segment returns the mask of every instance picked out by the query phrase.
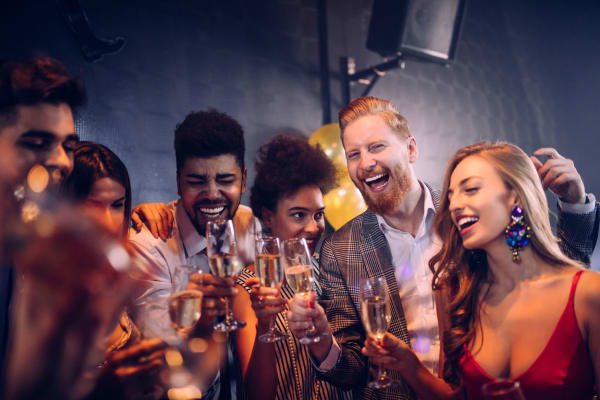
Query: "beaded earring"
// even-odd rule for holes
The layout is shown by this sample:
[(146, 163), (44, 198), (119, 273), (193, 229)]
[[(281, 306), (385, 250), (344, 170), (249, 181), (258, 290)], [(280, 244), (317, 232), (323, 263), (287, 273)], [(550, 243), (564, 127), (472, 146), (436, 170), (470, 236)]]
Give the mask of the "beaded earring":
[(506, 242), (512, 251), (512, 261), (517, 264), (521, 261), (518, 250), (528, 245), (531, 238), (531, 227), (525, 223), (523, 216), (523, 212), (520, 206), (515, 206), (511, 215), (512, 222), (506, 227), (505, 232)]

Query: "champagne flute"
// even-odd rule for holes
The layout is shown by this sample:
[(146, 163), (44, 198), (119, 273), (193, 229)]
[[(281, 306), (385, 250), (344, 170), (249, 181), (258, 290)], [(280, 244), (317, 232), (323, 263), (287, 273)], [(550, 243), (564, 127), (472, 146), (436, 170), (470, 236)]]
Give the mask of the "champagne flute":
[[(285, 266), (285, 271), (287, 282), (294, 292), (306, 297), (313, 289), (312, 260), (305, 238), (295, 238), (283, 240), (283, 251)], [(306, 336), (299, 339), (300, 344), (307, 344), (320, 342), (321, 337), (317, 332), (311, 320)]]
[[(260, 286), (274, 288), (278, 288), (283, 280), (283, 269), (281, 261), (280, 239), (276, 237), (257, 235), (255, 241), (255, 272), (260, 281)], [(268, 343), (275, 342), (286, 338), (288, 336), (276, 330), (274, 324), (276, 316), (270, 320), (269, 331), (259, 336), (260, 341)]]
[(496, 380), (497, 381), (488, 382), (482, 386), (482, 392), (484, 399), (489, 400), (525, 400), (525, 398), (518, 381)]
[[(381, 341), (388, 328), (391, 318), (389, 293), (385, 278), (381, 277), (374, 277), (361, 280), (360, 287), (361, 317), (367, 333), (375, 336), (378, 341)], [(379, 363), (376, 378), (368, 383), (368, 387), (379, 389), (389, 387), (392, 382), (391, 378), (386, 374), (381, 364)]]
[(190, 265), (179, 265), (174, 269), (170, 295), (167, 301), (162, 295), (149, 298), (146, 306), (152, 309), (160, 309), (167, 302), (169, 318), (157, 319), (151, 324), (146, 325), (143, 333), (145, 338), (159, 338), (168, 344), (164, 354), (165, 367), (159, 375), (160, 382), (168, 393), (194, 393), (197, 397), (210, 383), (208, 379), (198, 372), (197, 359), (202, 358), (204, 354), (195, 354), (190, 350), (189, 343), (197, 338), (190, 339), (190, 335), (200, 317), (203, 297), (202, 292), (195, 290), (186, 290), (189, 282), (189, 277), (194, 273), (198, 272), (197, 267)]
[(200, 271), (195, 265), (179, 265), (174, 270), (171, 289), (171, 294), (169, 302), (169, 314), (173, 327), (184, 339), (188, 337), (201, 316), (203, 295), (201, 291), (188, 289), (191, 274), (200, 273)]
[[(237, 276), (242, 266), (242, 263), (239, 257), (233, 224), (232, 220), (217, 220), (207, 222), (206, 235), (209, 264), (212, 274), (221, 278)], [(224, 332), (230, 332), (244, 327), (246, 323), (235, 319), (231, 308), (229, 297), (222, 299), (225, 302), (226, 312), (224, 321), (215, 324), (213, 329)]]

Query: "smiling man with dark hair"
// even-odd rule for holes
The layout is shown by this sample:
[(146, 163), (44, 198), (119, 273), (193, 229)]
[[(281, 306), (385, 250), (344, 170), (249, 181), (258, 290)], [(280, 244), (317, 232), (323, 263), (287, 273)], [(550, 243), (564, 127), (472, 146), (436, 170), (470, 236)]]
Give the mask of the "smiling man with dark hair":
[(219, 218), (232, 219), (240, 203), (241, 195), (246, 191), (246, 169), (244, 165), (244, 157), (245, 145), (242, 127), (234, 120), (225, 114), (214, 110), (190, 113), (175, 130), (175, 149), (177, 164), (177, 177), (178, 191), (184, 208), (197, 231), (203, 235), (207, 221)]
[[(47, 57), (40, 57), (27, 62), (15, 61), (0, 61), (0, 137), (4, 145), (9, 147), (11, 158), (11, 174), (8, 185), (22, 181), (32, 166), (37, 164), (46, 167), (50, 176), (50, 187), (54, 189), (70, 174), (73, 168), (73, 152), (78, 139), (75, 129), (73, 114), (74, 108), (85, 103), (85, 94), (82, 83), (68, 74), (64, 66), (57, 61)], [(12, 269), (0, 267), (0, 372), (2, 368), (8, 334), (9, 308), (13, 283)], [(11, 211), (3, 209), (3, 213)]]
[[(210, 324), (214, 316), (223, 313), (220, 297), (235, 295), (232, 278), (218, 278), (210, 274), (206, 249), (207, 243), (205, 235), (206, 222), (219, 219), (233, 219), (236, 232), (240, 255), (245, 265), (252, 263), (254, 234), (260, 231), (260, 225), (248, 207), (240, 206), (241, 195), (246, 191), (246, 170), (244, 166), (244, 154), (245, 146), (242, 128), (233, 118), (215, 110), (191, 112), (176, 128), (174, 144), (177, 163), (177, 184), (179, 199), (168, 204), (166, 211), (160, 208), (149, 210), (153, 206), (147, 205), (145, 218), (148, 223), (159, 211), (171, 214), (173, 221), (172, 234), (165, 239), (155, 237), (145, 225), (138, 233), (132, 232), (130, 239), (136, 251), (136, 267), (147, 279), (147, 288), (137, 302), (134, 318), (142, 331), (152, 333), (170, 326), (168, 307), (172, 276), (180, 265), (195, 265), (201, 272), (196, 282), (204, 294), (204, 300), (200, 327)], [(216, 394), (212, 392), (202, 396), (209, 398)], [(138, 210), (140, 216), (145, 213)]]
[(78, 139), (74, 123), (73, 110), (85, 102), (85, 93), (81, 82), (70, 76), (62, 64), (52, 58), (37, 58), (29, 62), (19, 62), (13, 61), (0, 63), (0, 135), (11, 141), (15, 149), (18, 174), (24, 175), (33, 164), (43, 165), (49, 171), (52, 185), (56, 187), (71, 173), (73, 166), (73, 152)]

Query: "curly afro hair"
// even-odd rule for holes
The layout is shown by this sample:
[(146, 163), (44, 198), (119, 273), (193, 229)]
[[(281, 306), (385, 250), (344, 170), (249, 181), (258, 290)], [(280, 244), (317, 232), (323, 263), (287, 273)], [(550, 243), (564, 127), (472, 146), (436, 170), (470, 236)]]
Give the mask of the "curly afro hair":
[(307, 138), (297, 135), (281, 134), (274, 137), (260, 147), (256, 157), (256, 176), (251, 191), (250, 202), (254, 215), (262, 220), (262, 208), (275, 212), (278, 202), (282, 198), (293, 194), (303, 186), (312, 185), (318, 186), (324, 194), (337, 185), (337, 170), (333, 163), (318, 145), (315, 147), (309, 144)]
[(176, 157), (177, 171), (181, 170), (188, 158), (208, 158), (228, 154), (233, 155), (242, 171), (245, 167), (244, 161), (245, 143), (243, 130), (238, 122), (226, 114), (213, 109), (208, 110), (192, 112), (186, 116), (185, 120), (176, 126), (174, 145)]

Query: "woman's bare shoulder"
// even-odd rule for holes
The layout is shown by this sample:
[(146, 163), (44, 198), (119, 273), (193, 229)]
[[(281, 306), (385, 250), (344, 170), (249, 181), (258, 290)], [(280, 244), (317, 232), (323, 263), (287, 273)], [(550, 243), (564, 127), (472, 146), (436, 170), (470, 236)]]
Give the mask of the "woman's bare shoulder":
[[(600, 273), (596, 271), (590, 270), (585, 270), (582, 274), (577, 289), (578, 294), (582, 296), (582, 298), (588, 305), (596, 307), (596, 312), (600, 313)], [(600, 315), (597, 316), (600, 318)]]

